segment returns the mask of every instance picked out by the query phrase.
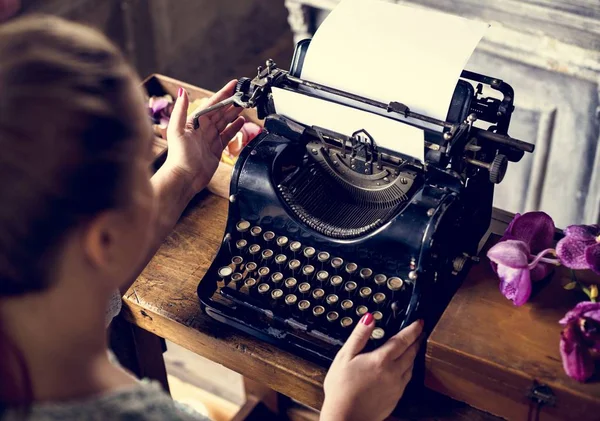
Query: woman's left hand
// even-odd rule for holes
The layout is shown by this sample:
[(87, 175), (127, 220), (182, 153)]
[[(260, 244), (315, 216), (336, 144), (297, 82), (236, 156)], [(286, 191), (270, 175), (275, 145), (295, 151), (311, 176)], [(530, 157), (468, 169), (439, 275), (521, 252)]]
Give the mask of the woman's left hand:
[[(167, 130), (167, 136), (168, 150), (165, 164), (170, 170), (187, 178), (194, 194), (205, 188), (211, 179), (217, 168), (223, 151), (229, 142), (244, 125), (244, 119), (239, 115), (243, 109), (230, 105), (199, 117), (199, 128), (195, 131), (193, 127), (192, 115), (188, 118), (189, 97), (186, 91), (180, 87)], [(232, 80), (206, 102), (203, 107), (208, 107), (233, 95), (237, 80)]]

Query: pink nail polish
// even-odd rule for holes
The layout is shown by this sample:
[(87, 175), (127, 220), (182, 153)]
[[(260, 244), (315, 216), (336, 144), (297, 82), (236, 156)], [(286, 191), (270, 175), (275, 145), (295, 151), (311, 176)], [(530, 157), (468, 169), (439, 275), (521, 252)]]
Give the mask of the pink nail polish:
[(178, 90), (178, 97), (184, 96), (183, 95), (183, 93), (184, 91), (182, 87), (181, 86)]
[(373, 317), (371, 313), (367, 313), (362, 317), (360, 322), (365, 325), (368, 326), (373, 322)]

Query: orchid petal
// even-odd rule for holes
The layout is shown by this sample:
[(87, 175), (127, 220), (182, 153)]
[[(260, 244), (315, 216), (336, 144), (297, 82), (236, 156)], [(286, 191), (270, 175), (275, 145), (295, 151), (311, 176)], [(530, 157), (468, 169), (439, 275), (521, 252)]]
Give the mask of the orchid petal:
[(587, 247), (585, 251), (585, 259), (589, 268), (595, 272), (595, 273), (600, 274), (600, 243), (596, 243)]
[(500, 289), (502, 293), (507, 299), (512, 300), (515, 306), (520, 306), (526, 303), (531, 294), (532, 288), (529, 271), (527, 268), (523, 269), (516, 269), (500, 265), (498, 267), (498, 275), (501, 280), (500, 285)]
[(547, 277), (551, 273), (552, 273), (556, 266), (548, 263), (540, 262), (534, 268), (530, 270), (530, 277), (533, 282), (539, 281)]
[(589, 301), (585, 301), (579, 303), (572, 309), (568, 312), (565, 315), (559, 322), (560, 324), (565, 325), (583, 316), (591, 318), (600, 321), (600, 314), (596, 313), (600, 311), (600, 303), (597, 303)]
[(555, 226), (551, 217), (547, 214), (543, 212), (528, 212), (520, 216), (509, 225), (511, 231), (506, 232), (516, 239), (522, 241), (528, 245), (533, 253), (537, 253), (544, 249), (552, 247), (555, 231)]
[(561, 332), (560, 351), (562, 359), (563, 367), (567, 375), (580, 382), (583, 382), (590, 378), (594, 370), (594, 363), (589, 350), (578, 340), (578, 333), (574, 324), (570, 324)]
[(575, 237), (566, 236), (557, 243), (556, 252), (562, 264), (572, 269), (588, 269), (589, 265), (586, 256), (586, 248), (591, 244), (587, 241), (583, 241)]
[(521, 214), (517, 213), (516, 213), (512, 220), (510, 222), (506, 229), (504, 234), (505, 236), (508, 235), (512, 236), (512, 230), (516, 222), (521, 216)]
[(572, 225), (566, 227), (564, 231), (565, 236), (571, 237), (578, 240), (583, 241), (595, 241), (595, 239), (600, 233), (600, 225)]
[(516, 269), (521, 269), (529, 267), (528, 266), (529, 247), (523, 241), (508, 240), (502, 241), (491, 247), (487, 254), (488, 258), (494, 263)]

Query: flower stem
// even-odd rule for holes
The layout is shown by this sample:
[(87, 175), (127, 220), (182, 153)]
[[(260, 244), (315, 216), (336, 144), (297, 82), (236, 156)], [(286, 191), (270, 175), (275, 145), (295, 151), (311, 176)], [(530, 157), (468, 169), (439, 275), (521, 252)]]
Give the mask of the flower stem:
[(560, 267), (560, 261), (557, 259), (545, 258), (544, 256), (548, 254), (552, 254), (552, 255), (556, 256), (556, 252), (555, 249), (550, 248), (542, 251), (535, 256), (531, 255), (530, 258), (533, 258), (532, 262), (528, 266), (531, 271), (539, 262), (549, 263)]

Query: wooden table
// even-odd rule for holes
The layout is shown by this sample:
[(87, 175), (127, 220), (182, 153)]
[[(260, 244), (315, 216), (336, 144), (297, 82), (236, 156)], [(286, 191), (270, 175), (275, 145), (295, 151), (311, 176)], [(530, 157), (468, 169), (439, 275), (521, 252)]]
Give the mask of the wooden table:
[[(116, 336), (122, 346), (118, 354), (124, 365), (139, 375), (161, 380), (167, 389), (161, 342), (158, 338), (163, 338), (180, 345), (195, 353), (222, 365), (244, 376), (248, 394), (252, 394), (248, 406), (253, 407), (260, 398), (270, 397), (270, 407), (276, 409), (276, 400), (270, 389), (313, 408), (320, 408), (323, 400), (323, 382), (326, 372), (324, 368), (253, 338), (217, 322), (201, 312), (196, 291), (198, 283), (208, 268), (219, 247), (225, 229), (228, 201), (207, 191), (198, 195), (190, 205), (175, 228), (162, 245), (155, 256), (125, 296), (122, 316), (127, 322), (117, 321)], [(423, 401), (405, 409), (411, 419), (462, 420), (495, 420), (496, 418), (432, 392), (425, 392)], [(506, 226), (503, 221), (495, 221), (495, 228)], [(252, 408), (242, 408), (247, 412)]]

